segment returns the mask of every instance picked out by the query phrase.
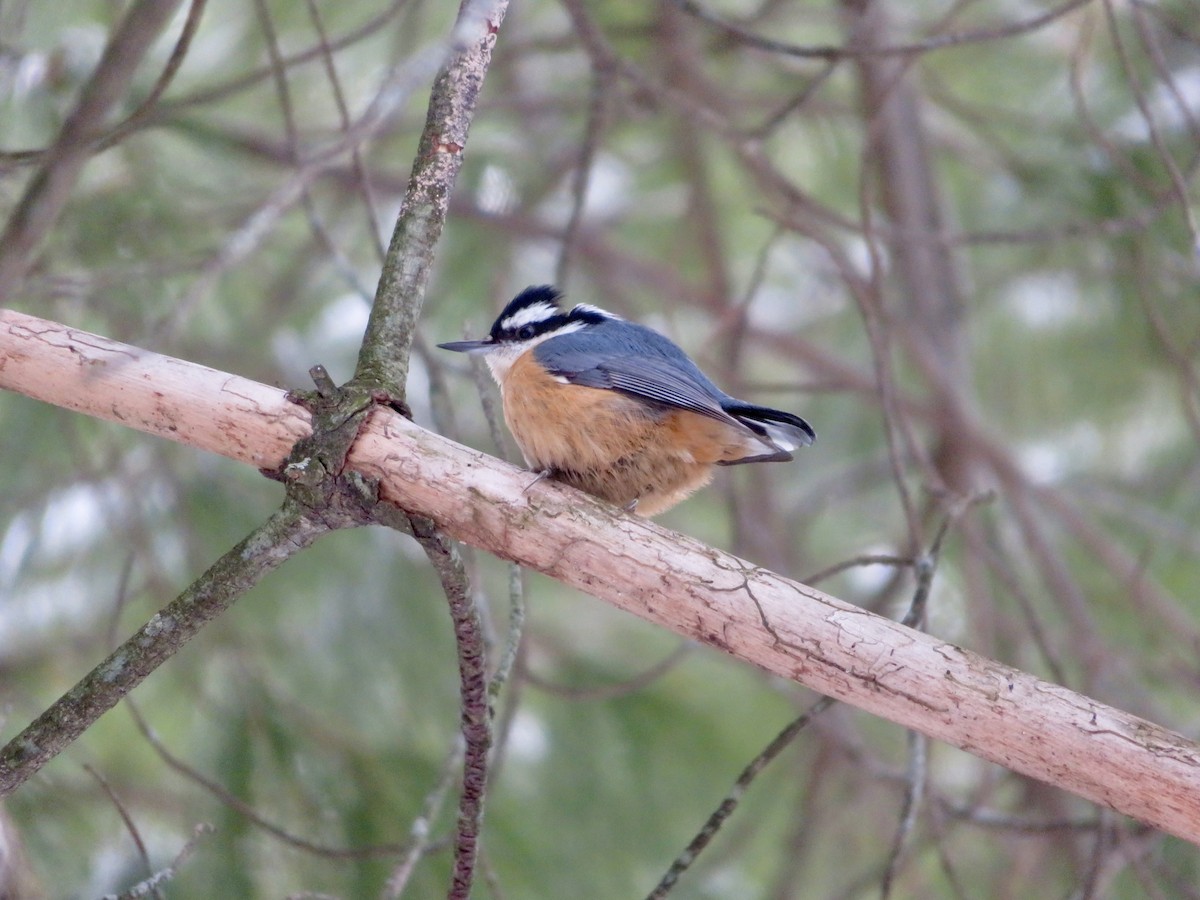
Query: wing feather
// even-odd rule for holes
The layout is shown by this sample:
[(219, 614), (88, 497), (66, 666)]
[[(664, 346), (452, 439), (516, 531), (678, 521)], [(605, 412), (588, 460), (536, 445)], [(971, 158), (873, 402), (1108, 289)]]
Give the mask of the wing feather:
[(549, 347), (552, 341), (538, 347), (540, 362), (555, 376), (577, 385), (614, 391), (665, 406), (694, 412), (739, 428), (747, 427), (723, 410), (720, 400), (724, 397), (698, 370), (699, 378), (673, 360), (649, 355), (606, 353)]

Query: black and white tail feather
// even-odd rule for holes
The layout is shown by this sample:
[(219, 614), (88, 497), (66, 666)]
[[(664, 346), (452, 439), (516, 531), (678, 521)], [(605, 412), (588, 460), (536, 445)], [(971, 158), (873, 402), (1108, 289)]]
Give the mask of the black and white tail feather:
[(736, 401), (723, 405), (724, 411), (778, 449), (778, 453), (742, 459), (725, 465), (764, 461), (788, 461), (793, 459), (792, 451), (812, 444), (817, 436), (807, 421), (793, 414), (774, 409)]

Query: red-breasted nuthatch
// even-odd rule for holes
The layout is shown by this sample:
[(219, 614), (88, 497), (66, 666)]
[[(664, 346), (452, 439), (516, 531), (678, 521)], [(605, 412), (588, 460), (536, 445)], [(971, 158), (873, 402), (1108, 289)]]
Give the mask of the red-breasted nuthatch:
[(559, 307), (560, 293), (549, 285), (526, 288), (505, 307), (485, 339), (438, 344), (445, 350), (482, 354), (500, 388), (505, 419), (530, 468), (603, 499), (649, 516), (670, 508), (710, 481), (715, 465), (792, 460), (792, 450), (812, 443), (816, 434), (807, 422), (793, 414), (747, 403), (721, 392), (677, 345), (655, 331), (589, 305), (577, 305), (565, 312)]

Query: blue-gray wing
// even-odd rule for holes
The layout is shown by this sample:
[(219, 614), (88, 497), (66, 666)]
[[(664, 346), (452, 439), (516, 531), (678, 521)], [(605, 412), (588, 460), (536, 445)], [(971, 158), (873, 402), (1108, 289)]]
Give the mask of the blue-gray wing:
[(745, 427), (722, 409), (721, 400), (725, 397), (688, 360), (685, 365), (671, 358), (641, 353), (623, 353), (570, 347), (569, 335), (540, 344), (535, 351), (538, 360), (551, 374), (572, 384), (615, 391), (657, 404), (697, 413), (740, 428)]

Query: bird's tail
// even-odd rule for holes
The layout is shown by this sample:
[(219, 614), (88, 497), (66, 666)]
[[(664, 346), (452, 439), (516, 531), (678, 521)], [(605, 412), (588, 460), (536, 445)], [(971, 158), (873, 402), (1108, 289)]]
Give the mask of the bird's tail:
[(746, 403), (740, 401), (723, 406), (725, 411), (779, 450), (779, 454), (765, 458), (785, 460), (791, 459), (791, 451), (812, 444), (816, 437), (815, 431), (805, 420), (793, 414), (779, 410)]

